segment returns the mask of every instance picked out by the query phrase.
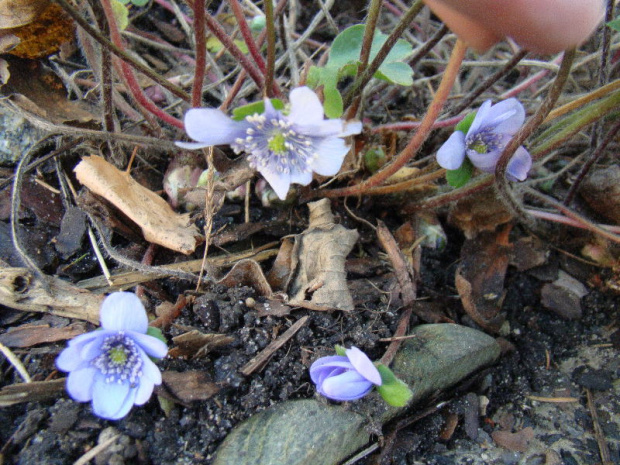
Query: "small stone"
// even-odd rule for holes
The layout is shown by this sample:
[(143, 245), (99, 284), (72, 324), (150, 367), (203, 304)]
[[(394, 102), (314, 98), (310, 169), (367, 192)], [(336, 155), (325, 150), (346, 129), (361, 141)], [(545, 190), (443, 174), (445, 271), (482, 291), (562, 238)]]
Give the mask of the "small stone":
[(596, 369), (586, 366), (577, 367), (573, 372), (573, 379), (578, 385), (591, 390), (604, 391), (609, 390), (613, 388), (613, 380), (612, 373), (603, 369)]
[(558, 279), (552, 283), (545, 284), (541, 291), (541, 301), (544, 307), (552, 311), (563, 318), (568, 319), (580, 319), (582, 315), (581, 298), (588, 294), (587, 288), (580, 282), (571, 276), (560, 270)]

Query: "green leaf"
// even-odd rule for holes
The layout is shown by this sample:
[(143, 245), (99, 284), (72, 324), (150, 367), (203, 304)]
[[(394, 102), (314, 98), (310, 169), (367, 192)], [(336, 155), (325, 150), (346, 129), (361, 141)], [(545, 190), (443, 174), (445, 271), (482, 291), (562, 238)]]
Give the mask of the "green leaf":
[[(233, 114), (232, 119), (236, 121), (241, 121), (246, 117), (255, 114), (260, 114), (264, 113), (265, 109), (264, 101), (259, 101), (255, 102), (242, 106), (238, 107), (233, 110)], [(271, 103), (276, 110), (280, 110), (284, 109), (284, 103), (279, 99), (271, 99)]]
[(306, 85), (314, 89), (321, 85), (322, 77), (321, 78), (322, 72), (322, 68), (315, 66), (311, 66), (308, 73), (306, 80)]
[(474, 111), (465, 116), (455, 127), (455, 131), (460, 131), (466, 134), (471, 126), (476, 115), (476, 112)]
[(329, 118), (340, 118), (342, 115), (344, 110), (343, 107), (343, 100), (341, 95), (335, 85), (331, 85), (325, 84), (323, 94), (324, 92), (324, 109), (325, 115)]
[(413, 83), (413, 77), (411, 68), (408, 64), (401, 62), (394, 62), (392, 63), (384, 63), (379, 69), (375, 75), (378, 78), (393, 83), (404, 86), (411, 86)]
[(131, 3), (136, 6), (138, 7), (142, 7), (146, 5), (149, 1), (150, 0), (131, 0)]
[(607, 23), (606, 25), (611, 28), (615, 30), (620, 32), (620, 18), (617, 18)]
[(114, 16), (116, 20), (118, 28), (121, 30), (125, 30), (129, 24), (129, 13), (128, 8), (124, 5), (118, 0), (111, 0), (111, 4)]
[(156, 338), (167, 344), (167, 343), (166, 339), (161, 330), (162, 329), (156, 328), (158, 327), (149, 326), (146, 334), (148, 335)]
[(382, 386), (377, 386), (377, 390), (384, 400), (390, 405), (396, 407), (404, 407), (413, 396), (411, 389), (402, 381), (398, 379), (388, 367), (382, 364), (377, 364), (377, 368), (381, 376), (382, 382)]
[(335, 345), (335, 351), (337, 355), (342, 356), (346, 356), (346, 351), (345, 347), (339, 345)]
[(458, 169), (454, 170), (446, 170), (446, 179), (449, 185), (456, 188), (461, 187), (467, 183), (471, 178), (473, 174), (474, 167), (468, 158), (465, 158), (464, 162)]

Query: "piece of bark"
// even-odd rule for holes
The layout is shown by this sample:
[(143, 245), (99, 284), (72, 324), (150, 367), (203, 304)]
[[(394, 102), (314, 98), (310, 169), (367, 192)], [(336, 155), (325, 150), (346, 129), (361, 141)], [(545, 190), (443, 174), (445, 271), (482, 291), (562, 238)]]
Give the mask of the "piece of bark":
[(222, 347), (234, 342), (235, 338), (224, 334), (206, 334), (196, 330), (192, 330), (175, 337), (172, 340), (175, 345), (169, 352), (169, 356), (174, 357), (189, 357), (193, 359), (204, 357), (212, 350), (217, 348)]
[(52, 277), (47, 277), (45, 282), (34, 276), (27, 268), (0, 268), (0, 304), (10, 308), (23, 311), (49, 313), (54, 315), (85, 320), (99, 325), (99, 310), (104, 297), (79, 288), (65, 281)]
[(189, 214), (180, 215), (173, 211), (167, 202), (156, 194), (133, 180), (128, 173), (121, 171), (100, 157), (94, 155), (83, 159), (74, 170), (79, 181), (93, 192), (109, 201), (140, 226), (146, 240), (178, 252), (188, 255), (194, 251), (201, 235), (195, 225), (191, 224)]
[(345, 266), (346, 257), (352, 249), (359, 236), (356, 230), (349, 230), (341, 225), (335, 223), (328, 198), (307, 204), (310, 210), (309, 227), (302, 233), (296, 236), (292, 253), (291, 266), (293, 272), (287, 287), (287, 292), (290, 298), (290, 304), (315, 309), (335, 309), (349, 311), (354, 308), (353, 300), (347, 286)]
[(0, 336), (0, 342), (8, 347), (24, 348), (33, 346), (38, 344), (54, 342), (71, 339), (87, 331), (85, 323), (75, 323), (70, 325), (62, 327), (51, 327), (47, 324), (39, 325), (34, 325), (30, 324), (9, 328), (8, 331)]
[(522, 430), (514, 433), (507, 431), (494, 431), (491, 435), (495, 443), (504, 448), (512, 451), (525, 453), (529, 448), (529, 443), (534, 437), (534, 431), (532, 427), (527, 427)]

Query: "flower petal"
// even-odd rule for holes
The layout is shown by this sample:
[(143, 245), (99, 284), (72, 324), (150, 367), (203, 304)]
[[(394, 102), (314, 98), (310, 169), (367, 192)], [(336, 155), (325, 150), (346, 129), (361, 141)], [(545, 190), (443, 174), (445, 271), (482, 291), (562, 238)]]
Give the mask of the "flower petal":
[(95, 377), (98, 372), (95, 368), (86, 365), (84, 368), (75, 370), (70, 373), (67, 378), (66, 385), (67, 392), (75, 401), (82, 402), (86, 402), (92, 400), (92, 390)]
[(142, 334), (134, 332), (127, 332), (127, 336), (133, 339), (141, 348), (147, 354), (152, 357), (157, 358), (163, 358), (167, 355), (168, 351), (168, 346), (164, 342), (157, 338), (146, 334)]
[(372, 383), (368, 381), (355, 371), (349, 371), (340, 375), (328, 378), (321, 384), (319, 391), (322, 395), (335, 400), (342, 401), (356, 400), (368, 394), (373, 387)]
[(438, 150), (437, 155), (437, 161), (440, 166), (448, 170), (456, 170), (461, 166), (465, 158), (466, 147), (465, 144), (465, 134), (461, 131), (455, 131)]
[(330, 119), (328, 120), (323, 120), (317, 123), (309, 124), (297, 124), (293, 127), (295, 131), (306, 136), (319, 138), (320, 137), (339, 137), (345, 131), (345, 125), (343, 121), (339, 119)]
[(61, 351), (56, 360), (56, 365), (58, 369), (65, 372), (69, 372), (75, 369), (86, 360), (82, 357), (82, 352), (87, 345), (98, 339), (101, 335), (101, 331), (94, 331), (77, 336), (68, 343), (68, 347)]
[(291, 110), (288, 119), (295, 124), (303, 125), (301, 126), (316, 124), (320, 123), (324, 117), (324, 111), (323, 106), (315, 92), (307, 87), (299, 87), (292, 90), (289, 96), (290, 104), (291, 102)]
[(92, 393), (92, 405), (95, 414), (105, 419), (114, 420), (124, 417), (129, 411), (134, 402), (137, 393), (137, 389), (130, 389), (129, 383), (106, 383), (103, 375), (99, 374), (95, 376)]
[(106, 297), (101, 307), (100, 314), (100, 320), (103, 328), (109, 330), (123, 331), (124, 330), (135, 331), (139, 333), (146, 333), (148, 326), (148, 321), (145, 309), (141, 301), (135, 294), (128, 292), (115, 292)]
[(309, 184), (312, 180), (312, 172), (306, 171), (292, 171), (290, 175), (290, 181), (292, 185), (292, 183), (299, 184), (305, 186)]
[(381, 377), (379, 372), (373, 363), (364, 352), (356, 347), (352, 347), (346, 350), (346, 354), (349, 360), (357, 372), (366, 379), (372, 383), (380, 386), (382, 383)]
[(477, 111), (473, 121), (467, 133), (468, 134), (473, 134), (478, 132), (481, 128), (486, 126), (485, 122), (487, 121), (488, 114), (492, 105), (492, 100), (486, 100), (480, 107)]
[(281, 200), (285, 200), (291, 184), (290, 178), (290, 174), (280, 173), (274, 171), (268, 166), (263, 167), (259, 167), (258, 170), (269, 184), (276, 194)]
[(502, 150), (498, 149), (485, 153), (479, 153), (474, 150), (467, 150), (467, 156), (475, 167), (485, 172), (492, 173), (495, 171), (495, 167), (499, 158), (501, 154)]
[(181, 148), (191, 150), (199, 149), (212, 146), (213, 145), (208, 143), (194, 142), (187, 142), (175, 141), (175, 145)]
[(318, 155), (318, 158), (312, 161), (310, 165), (313, 171), (324, 176), (332, 176), (337, 174), (341, 167), (345, 157), (351, 148), (345, 144), (344, 140), (337, 137), (332, 137), (320, 140), (316, 146), (316, 151)]
[(136, 395), (134, 401), (135, 405), (144, 405), (150, 398), (153, 392), (155, 384), (151, 381), (147, 379), (143, 378), (136, 389)]
[(339, 135), (339, 137), (343, 137), (347, 136), (360, 134), (362, 132), (363, 126), (360, 121), (346, 121), (344, 125), (343, 131)]
[(249, 125), (244, 121), (235, 121), (230, 118), (219, 110), (203, 108), (189, 109), (184, 118), (185, 129), (189, 137), (196, 141), (210, 145), (216, 145), (229, 144), (233, 143), (236, 138), (245, 136), (245, 131)]
[(523, 105), (515, 98), (510, 98), (491, 106), (481, 127), (492, 127), (496, 133), (513, 135), (518, 131), (525, 121), (525, 111)]
[(507, 167), (507, 179), (514, 181), (524, 181), (527, 177), (528, 173), (532, 166), (532, 159), (530, 154), (525, 148), (521, 146), (516, 151), (512, 158), (510, 160)]
[(334, 367), (338, 367), (350, 369), (354, 369), (347, 357), (343, 356), (336, 355), (332, 356), (322, 357), (318, 359), (311, 365), (309, 370), (311, 378), (316, 385), (318, 380), (319, 372), (320, 371), (326, 368), (330, 369)]

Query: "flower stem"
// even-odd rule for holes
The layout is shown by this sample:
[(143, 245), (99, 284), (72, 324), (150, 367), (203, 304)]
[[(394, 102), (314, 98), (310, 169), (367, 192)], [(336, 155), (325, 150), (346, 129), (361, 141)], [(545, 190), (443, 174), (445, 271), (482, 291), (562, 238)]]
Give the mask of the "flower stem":
[[(411, 22), (424, 5), (423, 0), (417, 0), (407, 11), (401, 18), (399, 22), (380, 49), (370, 65), (366, 67), (366, 63), (363, 61), (358, 70), (357, 76), (351, 87), (351, 89), (344, 98), (344, 107), (349, 106), (357, 96), (356, 104), (351, 106), (347, 114), (350, 119), (357, 113), (361, 92), (366, 85), (379, 68), (393, 47), (397, 42), (406, 28), (408, 28)], [(368, 29), (368, 23), (364, 38), (365, 40)], [(370, 44), (372, 44), (372, 35), (370, 39)], [(370, 45), (368, 48), (368, 55), (370, 52)], [(376, 26), (376, 17), (375, 19), (375, 28)], [(365, 58), (368, 60), (369, 55)]]
[(202, 100), (202, 89), (205, 75), (206, 65), (206, 44), (205, 9), (204, 0), (194, 0), (193, 4), (194, 18), (195, 51), (196, 55), (195, 60), (196, 60), (194, 74), (191, 105), (195, 108), (201, 106)]
[(527, 224), (533, 225), (532, 217), (527, 214), (521, 204), (514, 196), (511, 190), (506, 177), (506, 173), (509, 162), (515, 152), (523, 143), (542, 123), (557, 101), (568, 78), (575, 55), (575, 48), (565, 52), (559, 71), (545, 99), (536, 112), (508, 143), (504, 149), (495, 167), (495, 183), (496, 189), (504, 204), (512, 214), (518, 217)]
[(221, 26), (211, 15), (207, 14), (206, 17), (206, 24), (209, 29), (233, 57), (245, 70), (259, 88), (262, 88), (264, 84), (264, 80), (262, 74), (250, 60), (239, 48), (227, 34)]
[(363, 194), (369, 189), (379, 185), (395, 173), (414, 157), (428, 136), (451, 90), (468, 47), (461, 40), (457, 40), (439, 86), (431, 103), (417, 131), (403, 150), (394, 160), (368, 179), (354, 186), (339, 189), (327, 190), (318, 190), (311, 193), (312, 197), (326, 197), (330, 198)]
[(266, 69), (264, 60), (259, 51), (253, 37), (247, 22), (242, 8), (238, 0), (228, 0), (239, 27), (240, 32), (245, 42), (249, 52), (253, 58), (256, 64), (262, 73), (266, 75)]
[[(165, 112), (155, 105), (143, 92), (134, 74), (132, 69), (127, 62), (121, 60), (120, 63), (123, 77), (132, 95), (137, 102), (148, 111), (159, 118), (163, 121), (180, 129), (184, 129), (183, 123)], [(101, 0), (102, 5), (108, 22), (110, 36), (113, 42), (117, 47), (122, 48), (122, 41), (121, 37), (111, 4), (109, 0)]]
[(275, 54), (276, 42), (275, 19), (274, 10), (272, 0), (264, 0), (264, 9), (266, 21), (267, 47), (267, 63), (265, 75), (265, 84), (263, 90), (264, 95), (267, 97), (273, 97), (273, 86), (275, 70)]
[[(360, 78), (364, 73), (368, 64), (374, 36), (377, 25), (379, 14), (381, 10), (381, 6), (382, 0), (371, 0), (368, 17), (365, 22), (364, 34), (362, 40), (359, 62), (356, 80)], [(357, 98), (352, 99), (352, 103), (347, 113), (347, 118), (352, 118), (357, 112), (361, 99), (361, 87), (358, 87), (356, 92)]]
[(170, 82), (148, 67), (139, 62), (129, 55), (122, 47), (117, 45), (104, 36), (92, 26), (88, 22), (76, 9), (69, 0), (55, 0), (78, 24), (84, 30), (103, 47), (108, 49), (115, 55), (123, 61), (129, 63), (136, 69), (171, 92), (175, 96), (187, 102), (190, 102), (190, 96), (180, 88)]

